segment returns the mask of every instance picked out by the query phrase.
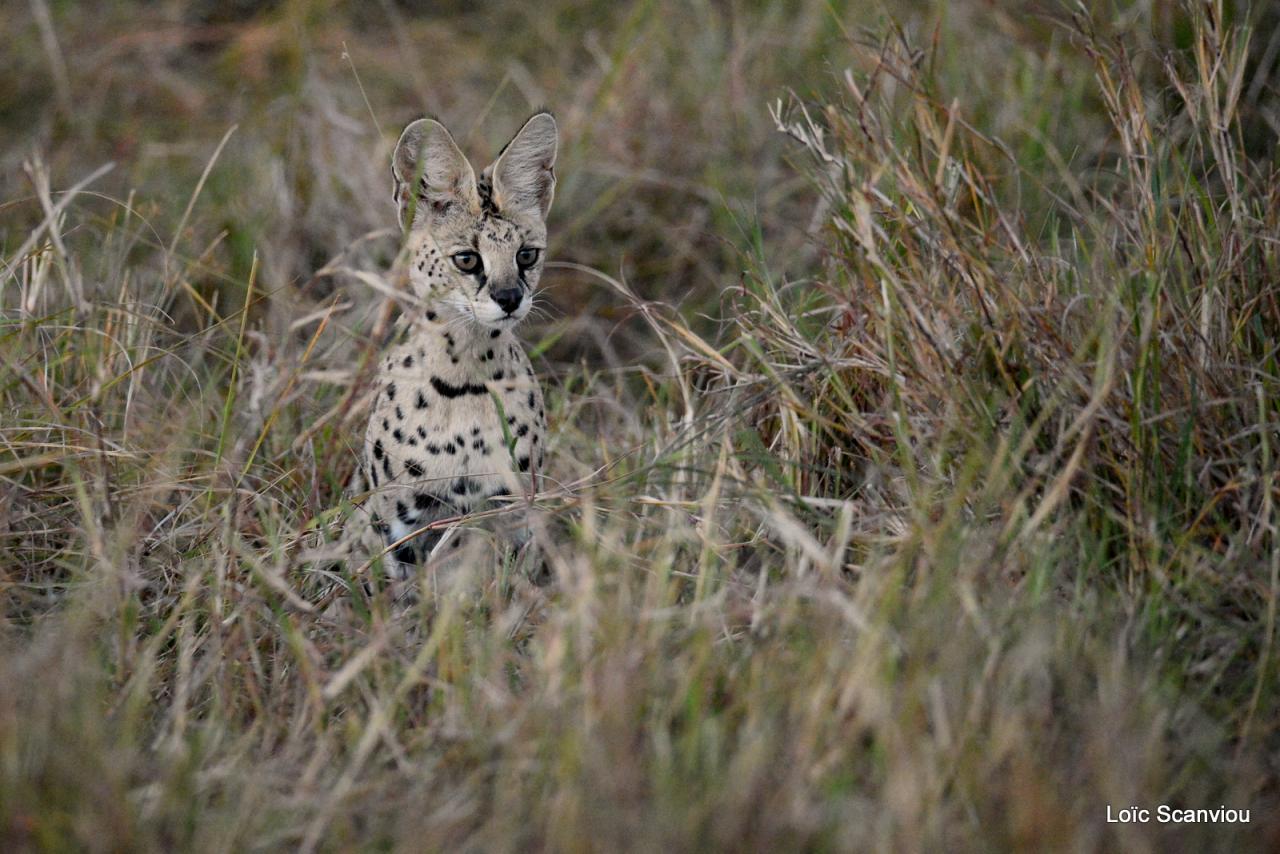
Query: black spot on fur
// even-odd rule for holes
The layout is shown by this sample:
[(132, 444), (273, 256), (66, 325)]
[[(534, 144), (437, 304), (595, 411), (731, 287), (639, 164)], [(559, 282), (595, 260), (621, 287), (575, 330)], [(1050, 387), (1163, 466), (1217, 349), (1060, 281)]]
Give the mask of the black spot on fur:
[(501, 381), (505, 376), (505, 372), (500, 369), (492, 374), (492, 381)]
[(518, 463), (519, 470), (522, 472), (528, 472), (530, 465), (530, 457), (526, 455), (519, 458)]
[(394, 400), (396, 392), (396, 387), (394, 383), (388, 383), (386, 390), (389, 399)]
[(491, 339), (498, 338), (501, 333), (501, 329), (495, 329), (491, 331), (490, 336)]
[(380, 438), (374, 442), (373, 453), (375, 460), (381, 460), (383, 457), (385, 452)]
[(395, 417), (399, 420), (404, 420), (404, 415), (401, 407), (397, 405), (395, 409)]
[(402, 431), (398, 428), (392, 431), (392, 436), (397, 443), (403, 443), (404, 437)]
[(406, 470), (412, 477), (421, 477), (423, 474), (423, 470), (419, 462), (410, 458), (405, 464)]
[(468, 488), (468, 481), (464, 478), (459, 478), (453, 483), (452, 488), (453, 493), (459, 495), (466, 495)]
[(516, 431), (516, 436), (522, 438), (528, 433), (529, 429), (529, 424), (521, 424)]
[(416, 564), (419, 560), (417, 551), (411, 541), (401, 544), (394, 549), (393, 554), (394, 558), (401, 563), (410, 564)]
[(403, 360), (402, 364), (404, 368), (411, 368), (414, 364), (412, 355), (406, 355)]
[(424, 492), (415, 493), (414, 500), (414, 505), (416, 509), (423, 510), (445, 506), (445, 502), (432, 494)]
[(416, 394), (415, 407), (420, 410), (428, 408), (428, 403), (420, 389)]
[(408, 507), (401, 501), (396, 501), (396, 514), (399, 521), (407, 525), (412, 524), (416, 522), (416, 517), (410, 513)]
[(382, 458), (382, 468), (385, 476), (388, 481), (395, 479), (390, 466), (390, 456)]
[(480, 395), (488, 393), (485, 386), (471, 383), (464, 383), (460, 385), (453, 385), (438, 377), (432, 377), (430, 381), (436, 392), (446, 398), (455, 398), (466, 395)]

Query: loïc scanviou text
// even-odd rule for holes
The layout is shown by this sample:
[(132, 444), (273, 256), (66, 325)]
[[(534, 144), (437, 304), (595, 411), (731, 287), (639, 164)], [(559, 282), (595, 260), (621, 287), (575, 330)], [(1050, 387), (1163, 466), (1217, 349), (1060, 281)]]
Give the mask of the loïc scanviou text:
[(1229, 808), (1224, 805), (1215, 808), (1185, 809), (1162, 804), (1153, 809), (1135, 806), (1117, 808), (1107, 805), (1106, 812), (1107, 823), (1144, 824), (1154, 822), (1161, 823), (1250, 823), (1250, 810)]

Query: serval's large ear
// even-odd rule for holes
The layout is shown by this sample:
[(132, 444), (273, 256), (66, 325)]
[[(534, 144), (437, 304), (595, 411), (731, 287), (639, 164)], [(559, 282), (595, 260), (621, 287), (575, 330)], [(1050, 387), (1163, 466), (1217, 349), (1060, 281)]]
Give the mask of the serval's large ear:
[(425, 222), (426, 218), (447, 214), (455, 205), (462, 205), (474, 212), (479, 212), (480, 204), (474, 171), (446, 128), (434, 119), (425, 118), (414, 121), (405, 128), (396, 147), (392, 162), (395, 199), (402, 229)]
[(550, 112), (539, 112), (530, 118), (503, 150), (491, 168), (493, 184), (493, 201), (499, 211), (523, 210), (536, 213), (545, 219), (552, 203), (555, 185), (554, 166), (557, 150), (557, 125)]

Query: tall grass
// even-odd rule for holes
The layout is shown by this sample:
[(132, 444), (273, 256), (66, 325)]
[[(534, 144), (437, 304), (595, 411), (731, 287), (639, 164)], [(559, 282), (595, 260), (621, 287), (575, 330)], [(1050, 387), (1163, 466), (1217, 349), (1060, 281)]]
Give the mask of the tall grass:
[[(7, 849), (848, 850), (1269, 850), (1279, 841), (1277, 699), (1280, 197), (1275, 13), (1214, 4), (999, 8), (962, 1), (939, 13), (904, 2), (869, 14), (858, 4), (551, 4), (437, 11), (410, 3), (173, 3), (154, 21), (131, 2), (84, 8), (35, 0), (29, 16), (4, 13), (0, 222), (0, 843)], [(376, 560), (360, 581), (308, 557), (358, 512), (344, 492), (367, 411), (371, 364), (394, 310), (379, 284), (395, 251), (385, 164), (401, 121), (430, 108), (479, 153), (539, 101), (556, 107), (565, 134), (544, 317), (525, 331), (549, 394), (551, 485), (536, 500), (533, 523), (554, 580), (541, 588), (505, 567), (476, 567), (455, 586), (404, 607), (379, 586)], [(1107, 806), (1250, 809), (1249, 825), (1109, 825)]]

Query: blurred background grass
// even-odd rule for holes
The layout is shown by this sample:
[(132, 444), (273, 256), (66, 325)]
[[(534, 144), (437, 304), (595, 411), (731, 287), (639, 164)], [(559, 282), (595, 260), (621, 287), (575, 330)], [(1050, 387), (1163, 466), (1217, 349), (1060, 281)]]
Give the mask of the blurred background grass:
[[(1049, 2), (722, 3), (60, 2), (34, 0), (0, 7), (0, 406), (0, 628), (0, 839), (6, 849), (921, 850), (1268, 850), (1280, 842), (1276, 652), (1278, 427), (1280, 14), (1273, 5)], [(557, 581), (545, 590), (487, 569), (462, 590), (404, 609), (358, 589), (339, 612), (321, 609), (331, 582), (300, 555), (351, 510), (344, 502), (386, 304), (362, 276), (382, 274), (397, 249), (387, 161), (400, 127), (426, 111), (441, 117), (476, 161), (486, 161), (530, 111), (554, 108), (563, 133), (544, 314), (524, 328), (548, 392), (555, 451), (538, 527)], [(1105, 805), (1253, 808), (1250, 826), (1107, 826)]]

